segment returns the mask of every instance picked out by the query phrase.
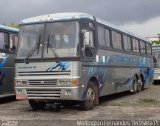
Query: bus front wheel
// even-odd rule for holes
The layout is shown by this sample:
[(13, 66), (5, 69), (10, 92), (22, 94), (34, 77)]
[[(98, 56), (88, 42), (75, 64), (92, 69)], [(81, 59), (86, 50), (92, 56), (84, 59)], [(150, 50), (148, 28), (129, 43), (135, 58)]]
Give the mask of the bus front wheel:
[(141, 77), (138, 81), (137, 91), (139, 92), (143, 90), (143, 83)]
[(88, 110), (92, 109), (95, 105), (98, 105), (99, 101), (98, 91), (98, 87), (93, 83), (95, 82), (90, 81), (88, 84), (87, 90), (86, 93), (86, 100), (82, 101), (80, 104), (81, 111), (82, 110)]
[(38, 102), (33, 100), (29, 100), (30, 107), (34, 110), (43, 110), (45, 108), (46, 104), (45, 102)]

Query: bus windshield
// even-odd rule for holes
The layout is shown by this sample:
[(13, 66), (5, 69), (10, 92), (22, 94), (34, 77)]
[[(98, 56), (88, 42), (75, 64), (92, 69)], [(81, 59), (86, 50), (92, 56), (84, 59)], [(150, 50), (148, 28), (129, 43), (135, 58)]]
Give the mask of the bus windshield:
[(41, 24), (37, 24), (27, 25), (21, 26), (20, 35), (20, 42), (18, 49), (17, 58), (43, 58), (50, 58), (58, 56), (59, 57), (72, 57), (76, 56), (77, 52), (77, 46), (79, 41), (78, 37), (79, 35), (78, 30), (79, 32), (79, 27), (78, 22), (71, 21), (69, 22), (60, 22)]
[(56, 53), (59, 57), (65, 57), (76, 56), (78, 40), (78, 31), (79, 31), (78, 27), (78, 23), (74, 22), (65, 22), (61, 23), (57, 22), (59, 23), (50, 23), (46, 25), (46, 42), (44, 46), (44, 57), (53, 57), (53, 54), (52, 49), (54, 49)]
[[(23, 58), (27, 57), (27, 55), (31, 52), (32, 52), (32, 56), (29, 56), (35, 58), (40, 58), (42, 53), (40, 52), (42, 52), (42, 48), (41, 44), (42, 38), (44, 31), (44, 24), (35, 24), (33, 25), (29, 25), (21, 26), (19, 37), (20, 35), (20, 37), (18, 49), (17, 56), (19, 58)], [(38, 48), (38, 41), (40, 46)], [(35, 50), (34, 48), (35, 47), (36, 47)], [(34, 51), (32, 51), (33, 49), (34, 49)], [(41, 35), (41, 39), (40, 37)]]

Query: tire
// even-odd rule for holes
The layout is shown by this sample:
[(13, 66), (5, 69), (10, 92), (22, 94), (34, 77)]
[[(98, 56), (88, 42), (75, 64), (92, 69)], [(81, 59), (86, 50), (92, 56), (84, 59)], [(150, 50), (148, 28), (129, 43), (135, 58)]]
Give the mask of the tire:
[(142, 91), (143, 87), (143, 83), (141, 77), (140, 78), (138, 81), (137, 86), (137, 92), (138, 92)]
[(138, 81), (136, 75), (133, 80), (132, 89), (129, 91), (133, 94), (136, 94), (138, 90)]
[(86, 100), (82, 101), (80, 104), (80, 109), (83, 110), (89, 110), (93, 109), (94, 106), (99, 104), (99, 101), (98, 88), (91, 80), (88, 84), (86, 95)]
[(37, 102), (33, 100), (29, 100), (30, 107), (34, 110), (43, 110), (45, 108), (46, 104), (45, 102)]

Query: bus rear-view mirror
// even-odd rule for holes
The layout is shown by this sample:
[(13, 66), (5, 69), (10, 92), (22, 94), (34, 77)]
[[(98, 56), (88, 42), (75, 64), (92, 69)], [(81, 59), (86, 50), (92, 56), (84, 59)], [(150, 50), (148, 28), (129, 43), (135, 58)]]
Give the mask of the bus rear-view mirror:
[(83, 31), (83, 41), (85, 46), (89, 46), (89, 38), (90, 34), (89, 36), (90, 33), (86, 31)]

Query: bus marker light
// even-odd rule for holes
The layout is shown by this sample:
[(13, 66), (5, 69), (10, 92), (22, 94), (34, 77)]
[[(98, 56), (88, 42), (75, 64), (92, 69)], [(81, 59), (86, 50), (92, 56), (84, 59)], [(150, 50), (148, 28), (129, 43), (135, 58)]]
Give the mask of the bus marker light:
[(16, 86), (16, 80), (14, 80), (14, 86)]
[(72, 87), (73, 86), (77, 86), (78, 84), (78, 80), (71, 80)]

